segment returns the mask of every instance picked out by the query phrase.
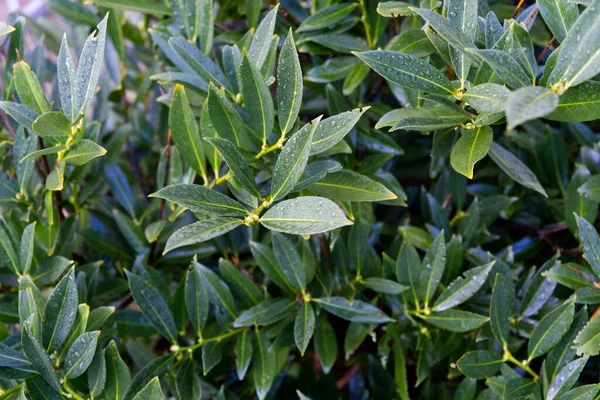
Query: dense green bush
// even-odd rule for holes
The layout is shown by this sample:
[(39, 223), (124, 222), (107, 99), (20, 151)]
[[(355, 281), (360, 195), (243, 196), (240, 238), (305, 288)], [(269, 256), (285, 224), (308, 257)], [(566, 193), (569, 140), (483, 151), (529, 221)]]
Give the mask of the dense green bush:
[(0, 27), (1, 90), (0, 113), (0, 399), (233, 399), (237, 398), (386, 399), (593, 399), (599, 397), (600, 310), (600, 239), (595, 228), (600, 200), (600, 80), (600, 0), (548, 0), (528, 1), (460, 0), (399, 2), (314, 0), (282, 0), (280, 5), (256, 0), (93, 0), (87, 5), (74, 0), (49, 0), (47, 12), (34, 18), (13, 14)]

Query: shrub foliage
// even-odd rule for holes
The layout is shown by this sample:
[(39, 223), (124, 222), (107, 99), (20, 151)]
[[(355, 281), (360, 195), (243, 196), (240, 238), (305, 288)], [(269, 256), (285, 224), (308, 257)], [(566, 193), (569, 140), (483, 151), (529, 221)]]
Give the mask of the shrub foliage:
[(38, 19), (12, 13), (0, 26), (1, 87), (0, 116), (0, 399), (103, 399), (112, 400), (234, 398), (463, 399), (593, 399), (598, 397), (600, 334), (600, 239), (596, 230), (600, 192), (599, 124), (600, 102), (600, 0), (520, 1), (517, 6), (495, 0), (395, 1), (313, 1), (113, 0), (49, 0), (47, 13)]

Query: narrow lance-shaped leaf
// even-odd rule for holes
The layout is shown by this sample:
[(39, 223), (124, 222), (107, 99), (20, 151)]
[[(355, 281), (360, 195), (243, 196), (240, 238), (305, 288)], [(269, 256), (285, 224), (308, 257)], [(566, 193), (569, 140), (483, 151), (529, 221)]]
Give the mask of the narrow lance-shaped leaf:
[(169, 113), (169, 126), (173, 139), (186, 163), (190, 166), (206, 181), (206, 165), (205, 154), (203, 148), (203, 144), (197, 122), (187, 99), (184, 87), (181, 85), (176, 85), (174, 91), (172, 104)]
[(50, 386), (56, 390), (60, 390), (60, 385), (56, 374), (52, 366), (50, 359), (41, 345), (31, 333), (26, 326), (23, 330), (21, 337), (21, 345), (26, 356), (31, 364)]
[[(164, 374), (164, 373), (170, 369), (172, 361), (175, 357), (174, 353), (171, 355), (167, 354), (155, 359), (151, 361), (138, 371), (131, 381), (127, 389), (123, 398), (126, 400), (133, 400), (138, 393), (153, 379)], [(138, 398), (137, 400), (142, 400)]]
[(453, 89), (449, 80), (443, 73), (428, 63), (414, 56), (396, 52), (379, 50), (377, 51), (370, 51), (354, 54), (379, 74), (389, 81), (401, 86), (423, 91), (425, 92), (446, 95), (453, 94)]
[(329, 27), (341, 21), (353, 11), (359, 4), (337, 4), (322, 8), (312, 15), (303, 20), (297, 31), (300, 32), (307, 32)]
[(507, 52), (495, 49), (487, 49), (483, 50), (475, 49), (468, 49), (469, 52), (478, 56), (491, 67), (501, 80), (511, 88), (515, 89), (532, 85), (531, 79), (515, 59)]
[(256, 338), (252, 374), (257, 395), (261, 400), (265, 398), (273, 382), (276, 372), (275, 355), (270, 349), (268, 340), (263, 332), (257, 331)]
[(206, 105), (210, 119), (219, 136), (231, 141), (239, 147), (246, 147), (246, 130), (245, 125), (241, 117), (231, 102), (211, 83), (209, 87), (208, 95)]
[(143, 314), (160, 333), (160, 334), (174, 344), (177, 336), (176, 328), (172, 313), (164, 299), (158, 291), (150, 283), (139, 276), (126, 270), (130, 288), (133, 298)]
[(447, 289), (443, 291), (436, 301), (433, 308), (434, 311), (441, 311), (452, 308), (464, 302), (470, 298), (482, 287), (486, 280), (489, 273), (494, 265), (495, 261), (493, 261), (486, 265), (471, 269), (465, 272), (462, 277), (458, 277), (449, 285)]
[(219, 216), (243, 216), (247, 214), (247, 210), (238, 202), (231, 198), (223, 194), (200, 185), (190, 184), (177, 184), (168, 186), (150, 195), (149, 197), (155, 197), (165, 199), (176, 204), (189, 208), (191, 211), (200, 213), (204, 215)]
[(543, 117), (555, 110), (559, 102), (559, 98), (557, 94), (544, 87), (531, 87), (521, 88), (509, 94), (507, 98), (506, 108), (507, 130), (512, 130), (517, 126), (527, 121)]
[(78, 303), (78, 296), (73, 269), (71, 269), (61, 280), (54, 289), (49, 297), (45, 307), (42, 327), (43, 337), (43, 344), (47, 351), (51, 353), (58, 349), (64, 342), (67, 338), (75, 320)]
[(107, 150), (93, 141), (88, 139), (82, 139), (81, 142), (77, 143), (70, 148), (63, 158), (63, 161), (69, 165), (80, 166), (84, 165), (93, 159), (100, 157), (106, 154)]
[(227, 217), (217, 217), (212, 219), (193, 223), (177, 230), (170, 236), (165, 246), (163, 255), (177, 248), (193, 244), (201, 243), (208, 240), (222, 235), (243, 224), (243, 220), (239, 218)]
[(597, 276), (600, 276), (600, 239), (596, 230), (593, 225), (589, 223), (586, 219), (575, 214), (576, 221), (579, 232), (579, 236), (584, 252), (584, 256)]
[(158, 377), (154, 377), (148, 384), (133, 397), (133, 400), (165, 400), (164, 394), (161, 387), (160, 382)]
[(332, 297), (328, 298), (317, 298), (312, 300), (315, 302), (327, 311), (339, 317), (347, 320), (353, 322), (374, 323), (372, 324), (392, 322), (393, 320), (376, 307), (368, 303), (357, 300), (350, 302), (346, 299), (341, 297)]
[(250, 168), (239, 151), (238, 151), (233, 143), (226, 139), (225, 138), (206, 138), (204, 139), (217, 149), (229, 167), (231, 172), (240, 184), (251, 194), (256, 197), (261, 197), (260, 192), (256, 184), (254, 176), (250, 170)]
[(61, 104), (63, 110), (70, 121), (75, 121), (78, 115), (78, 110), (75, 103), (76, 95), (76, 74), (73, 60), (65, 34), (63, 37), (57, 61), (57, 79)]
[(108, 13), (98, 25), (96, 31), (92, 32), (85, 42), (80, 56), (75, 81), (75, 97), (76, 119), (79, 114), (85, 113), (90, 102), (96, 90), (96, 86), (99, 78), (100, 70), (103, 64), (107, 23), (109, 14)]
[(322, 179), (309, 186), (309, 189), (317, 194), (336, 200), (347, 201), (377, 201), (392, 200), (397, 198), (397, 196), (380, 183), (373, 180), (361, 174), (348, 170), (342, 170), (337, 172), (328, 174)]
[(568, 300), (562, 305), (554, 309), (544, 316), (532, 333), (528, 345), (528, 362), (534, 358), (544, 354), (557, 344), (567, 331), (570, 326), (574, 316), (574, 298)]
[(87, 379), (89, 390), (90, 396), (96, 397), (100, 395), (104, 390), (106, 382), (106, 370), (105, 353), (105, 349), (102, 349), (95, 354), (89, 367), (87, 371)]
[(579, 12), (577, 4), (568, 1), (554, 0), (536, 0), (536, 3), (543, 18), (546, 24), (558, 42), (562, 43), (566, 37), (569, 31), (579, 16)]
[(434, 240), (424, 257), (419, 276), (419, 290), (424, 301), (424, 307), (428, 310), (429, 303), (432, 298), (443, 275), (446, 262), (446, 249), (444, 237), (444, 232), (443, 229)]
[(123, 399), (127, 388), (129, 385), (131, 379), (129, 369), (121, 357), (114, 341), (111, 341), (105, 350), (106, 372), (106, 381), (104, 391), (104, 395), (108, 398), (119, 400)]
[(470, 312), (459, 310), (451, 310), (447, 310), (438, 312), (434, 312), (428, 315), (424, 314), (419, 317), (432, 325), (452, 332), (459, 332), (459, 333), (472, 331), (480, 327), (490, 319), (484, 316)]
[(454, 146), (451, 153), (450, 160), (452, 167), (458, 172), (470, 179), (473, 178), (474, 165), (486, 156), (490, 148), (493, 137), (492, 129), (488, 126), (480, 126), (469, 130), (463, 129), (461, 136)]
[(92, 362), (96, 349), (98, 337), (100, 332), (98, 330), (93, 332), (88, 332), (81, 335), (74, 341), (69, 350), (65, 359), (64, 368), (66, 376), (70, 379), (76, 378), (84, 373), (88, 368)]
[(258, 71), (261, 68), (268, 55), (273, 35), (279, 4), (276, 4), (264, 18), (259, 25), (256, 30), (253, 37), (248, 51), (248, 55), (250, 60)]
[(600, 41), (596, 40), (600, 32), (600, 0), (592, 0), (589, 5), (577, 19), (569, 30), (565, 39), (561, 44), (561, 48), (567, 50), (560, 52), (554, 68), (548, 80), (548, 87), (557, 83), (561, 92), (573, 86), (576, 86), (592, 78), (600, 72)]
[(319, 154), (328, 150), (341, 141), (352, 129), (356, 124), (360, 118), (370, 107), (362, 107), (335, 115), (320, 121), (314, 133), (311, 145), (310, 155), (314, 155)]
[(508, 345), (509, 324), (512, 317), (514, 304), (514, 290), (510, 283), (500, 274), (496, 274), (492, 295), (490, 302), (490, 324), (494, 337), (504, 346)]
[(296, 345), (303, 356), (314, 332), (315, 326), (315, 317), (313, 309), (310, 303), (304, 302), (303, 303), (296, 316), (294, 327), (294, 336)]
[(239, 380), (243, 380), (246, 374), (252, 358), (253, 350), (250, 331), (246, 329), (239, 335), (238, 335), (234, 351), (236, 358), (236, 368)]
[(457, 365), (461, 372), (468, 377), (475, 379), (482, 379), (496, 374), (501, 368), (504, 363), (503, 356), (490, 351), (477, 350), (475, 351), (467, 352), (458, 360)]
[(302, 72), (291, 28), (280, 52), (277, 70), (277, 88), (278, 120), (281, 131), (284, 135), (291, 130), (294, 125), (299, 113), (302, 101), (303, 87), (303, 81)]
[(284, 197), (291, 192), (302, 175), (306, 167), (310, 151), (312, 139), (316, 129), (320, 121), (319, 117), (303, 127), (294, 134), (287, 142), (278, 157), (273, 170), (273, 177), (271, 185), (271, 201), (277, 201)]
[(545, 197), (548, 197), (547, 194), (535, 175), (523, 162), (506, 149), (496, 143), (492, 142), (491, 144), (489, 153), (490, 157), (507, 175), (520, 184), (541, 194)]
[[(470, 41), (474, 41), (477, 33), (478, 23), (478, 2), (475, 0), (449, 0), (447, 3), (447, 10), (448, 20), (459, 28)], [(471, 60), (464, 52), (453, 48), (449, 48), (451, 60), (455, 70), (457, 71), (458, 77), (463, 87), (467, 79), (471, 65)]]
[(273, 233), (272, 235), (273, 247), (274, 253), (279, 265), (287, 279), (294, 287), (298, 291), (304, 292), (306, 283), (306, 272), (300, 256), (296, 249), (288, 239), (283, 235), (279, 233)]
[(244, 100), (244, 104), (249, 115), (249, 124), (262, 138), (263, 147), (267, 147), (267, 139), (273, 130), (274, 122), (274, 108), (271, 94), (263, 76), (248, 57), (248, 53), (244, 52), (239, 69), (239, 80), (241, 87), (241, 92)]
[(24, 105), (41, 114), (50, 111), (50, 106), (39, 83), (38, 79), (27, 63), (23, 61), (19, 61), (14, 68), (13, 76), (17, 92), (21, 101)]
[(188, 270), (185, 279), (185, 299), (187, 312), (193, 327), (198, 335), (200, 336), (208, 317), (209, 307), (209, 298), (207, 289), (202, 276), (198, 268), (197, 264), (193, 264), (192, 269)]

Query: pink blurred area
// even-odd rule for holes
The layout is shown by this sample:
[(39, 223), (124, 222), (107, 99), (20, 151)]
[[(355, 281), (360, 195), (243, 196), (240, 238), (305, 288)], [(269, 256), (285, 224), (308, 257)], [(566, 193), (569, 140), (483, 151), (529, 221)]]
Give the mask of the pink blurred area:
[(8, 14), (12, 12), (18, 12), (22, 14), (30, 17), (34, 17), (44, 12), (46, 8), (47, 1), (43, 0), (0, 0), (0, 21), (6, 21)]

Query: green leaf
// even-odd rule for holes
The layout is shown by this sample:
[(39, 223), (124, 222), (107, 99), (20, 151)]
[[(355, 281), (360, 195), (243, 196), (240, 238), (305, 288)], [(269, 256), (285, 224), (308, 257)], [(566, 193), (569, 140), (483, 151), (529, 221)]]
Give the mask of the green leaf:
[(193, 327), (198, 335), (199, 337), (204, 327), (208, 318), (209, 306), (209, 298), (205, 283), (197, 264), (193, 264), (193, 268), (187, 271), (185, 281), (185, 300), (187, 312)]
[(429, 309), (429, 303), (431, 300), (443, 275), (446, 261), (446, 249), (444, 237), (444, 233), (443, 229), (434, 240), (432, 244), (427, 251), (422, 263), (419, 273), (419, 285), (418, 290), (421, 295), (419, 297), (423, 299), (425, 309)]
[(594, 316), (579, 333), (573, 343), (576, 346), (577, 354), (582, 355), (587, 357), (597, 355), (600, 351), (600, 318)]
[(493, 138), (493, 130), (488, 126), (478, 126), (471, 130), (461, 129), (462, 135), (455, 144), (451, 152), (450, 161), (453, 169), (470, 179), (473, 178), (474, 165), (486, 156), (490, 148)]
[(70, 49), (67, 40), (65, 33), (63, 36), (57, 61), (57, 79), (62, 109), (70, 121), (75, 121), (78, 116), (78, 111), (76, 104), (75, 104), (77, 96), (76, 79), (76, 72)]
[(396, 264), (396, 275), (399, 283), (410, 288), (412, 295), (412, 299), (409, 300), (414, 304), (418, 306), (420, 297), (418, 292), (419, 282), (419, 272), (421, 265), (421, 261), (415, 248), (410, 243), (403, 243)]
[(19, 124), (28, 129), (32, 129), (33, 122), (38, 118), (39, 114), (33, 110), (23, 104), (5, 101), (0, 101), (0, 108), (6, 113), (18, 122)]
[(32, 127), (35, 133), (43, 137), (47, 137), (60, 140), (64, 140), (71, 134), (71, 123), (63, 113), (59, 111), (50, 111), (39, 116), (33, 123)]
[(24, 327), (21, 336), (21, 344), (23, 351), (27, 357), (27, 358), (33, 367), (44, 379), (52, 388), (58, 391), (60, 390), (60, 385), (56, 374), (51, 363), (50, 359), (41, 345), (31, 333), (27, 327)]
[(43, 344), (48, 353), (52, 353), (56, 350), (64, 343), (67, 338), (75, 320), (78, 304), (78, 297), (73, 268), (61, 279), (50, 295), (45, 307), (42, 326), (43, 338)]
[(462, 373), (468, 377), (475, 379), (483, 379), (495, 375), (501, 368), (504, 363), (503, 357), (502, 356), (490, 351), (480, 350), (466, 352), (457, 362), (457, 366)]
[(508, 96), (511, 92), (509, 89), (502, 85), (494, 83), (484, 83), (470, 88), (463, 96), (463, 100), (474, 108), (481, 112), (500, 112), (505, 110), (505, 104)]
[(155, 376), (143, 389), (136, 394), (133, 400), (161, 400), (165, 399), (160, 383), (159, 378)]
[(584, 251), (584, 256), (597, 276), (600, 276), (600, 239), (596, 230), (592, 224), (585, 219), (575, 214), (575, 217), (579, 233), (579, 237)]
[(296, 292), (294, 288), (286, 278), (278, 264), (273, 251), (271, 248), (263, 244), (252, 241), (250, 243), (250, 248), (253, 256), (264, 274), (279, 287), (287, 292), (295, 294)]
[(260, 192), (256, 184), (254, 176), (250, 170), (250, 168), (234, 144), (226, 139), (214, 137), (216, 138), (206, 138), (204, 139), (217, 149), (229, 167), (231, 172), (240, 184), (251, 194), (256, 197), (261, 197)]
[(239, 267), (225, 259), (221, 258), (219, 261), (219, 271), (222, 278), (228, 285), (239, 302), (247, 306), (252, 306), (257, 304), (265, 298), (265, 293), (251, 278), (238, 269)]
[(288, 140), (278, 157), (273, 170), (273, 177), (271, 185), (271, 201), (276, 201), (286, 196), (293, 189), (305, 170), (310, 152), (311, 144), (314, 133), (320, 122), (320, 116), (303, 127), (299, 130)]
[(425, 57), (436, 52), (436, 48), (431, 42), (424, 31), (419, 29), (409, 29), (404, 31), (390, 41), (385, 49), (388, 50), (412, 55), (418, 57)]
[(518, 89), (508, 95), (506, 108), (507, 130), (511, 130), (527, 121), (543, 117), (556, 109), (559, 101), (558, 95), (546, 88), (530, 86)]
[(411, 4), (405, 2), (399, 1), (386, 1), (384, 2), (379, 2), (377, 5), (377, 11), (381, 16), (388, 17), (393, 17), (418, 15), (411, 9)]
[(569, 390), (577, 381), (588, 360), (588, 357), (582, 357), (566, 365), (555, 377), (550, 384), (546, 398), (547, 400), (562, 399), (565, 392)]
[(171, 14), (171, 10), (165, 3), (158, 0), (151, 0), (141, 3), (136, 0), (90, 0), (96, 5), (110, 8), (114, 8), (125, 11), (135, 11), (158, 16)]
[(376, 125), (377, 129), (384, 127), (391, 126), (390, 132), (397, 130), (428, 132), (434, 130), (455, 127), (469, 120), (469, 115), (455, 109), (443, 106), (434, 106), (436, 107), (404, 108), (394, 110), (386, 114)]
[[(477, 36), (478, 24), (478, 0), (449, 0), (446, 5), (447, 11), (448, 21), (458, 27), (468, 40), (473, 42)], [(463, 87), (465, 87), (465, 83), (467, 79), (471, 65), (471, 61), (467, 54), (454, 48), (449, 48), (451, 61), (454, 68)]]
[(351, 13), (359, 4), (338, 4), (326, 7), (319, 10), (314, 14), (303, 20), (297, 31), (300, 32), (305, 32), (317, 30), (332, 26), (341, 21)]
[(495, 261), (494, 261), (482, 266), (473, 268), (467, 271), (461, 276), (455, 279), (440, 295), (437, 299), (433, 307), (433, 311), (441, 311), (449, 309), (463, 303), (472, 297), (482, 287), (486, 280), (489, 273), (494, 265)]
[(175, 249), (180, 247), (203, 242), (222, 235), (243, 224), (243, 220), (231, 217), (216, 217), (209, 220), (202, 221), (193, 223), (177, 230), (168, 238), (163, 255)]
[(600, 118), (600, 82), (592, 81), (586, 81), (575, 87), (570, 88), (560, 95), (558, 104), (555, 110), (549, 114), (545, 116), (546, 119), (565, 122), (578, 122), (591, 121)]
[(340, 53), (352, 53), (356, 51), (365, 51), (369, 49), (364, 40), (355, 36), (341, 33), (343, 34), (322, 34), (308, 37), (307, 40), (328, 48)]
[(90, 34), (84, 43), (79, 60), (75, 82), (75, 98), (74, 102), (75, 108), (75, 117), (85, 113), (90, 102), (96, 91), (96, 86), (99, 78), (100, 70), (103, 64), (107, 23), (108, 19), (108, 12), (103, 19), (98, 25), (95, 31)]
[(495, 162), (498, 167), (514, 180), (520, 184), (541, 194), (545, 197), (549, 197), (546, 192), (539, 182), (535, 175), (520, 159), (504, 148), (496, 143), (492, 142), (490, 148), (489, 154), (491, 159)]
[(392, 322), (393, 320), (376, 307), (368, 303), (357, 300), (350, 302), (346, 299), (341, 297), (331, 297), (329, 298), (315, 298), (312, 300), (318, 304), (328, 312), (348, 321), (354, 322), (358, 322), (375, 324)]
[(567, 392), (562, 395), (562, 400), (591, 400), (595, 398), (600, 388), (597, 384), (589, 384), (591, 385), (586, 385), (575, 388)]
[[(248, 52), (248, 56), (256, 70), (260, 70), (267, 58), (270, 49), (274, 31), (279, 4), (276, 4), (263, 19), (256, 29), (253, 36)], [(240, 70), (240, 75), (242, 74), (242, 70)]]
[(99, 330), (110, 316), (115, 312), (115, 306), (100, 306), (91, 311), (88, 318), (85, 329), (87, 331)]
[(173, 140), (180, 152), (185, 162), (190, 166), (206, 181), (206, 162), (203, 148), (203, 144), (197, 122), (188, 101), (184, 87), (181, 85), (176, 85), (170, 110), (168, 120)]
[(46, 99), (42, 88), (34, 72), (30, 68), (28, 64), (23, 61), (19, 61), (14, 67), (13, 77), (15, 81), (15, 85), (19, 98), (24, 105), (41, 114), (46, 113), (50, 111), (50, 105)]
[(535, 328), (528, 343), (528, 362), (534, 358), (544, 354), (554, 347), (566, 333), (573, 320), (574, 314), (574, 298), (573, 298), (546, 314)]
[(254, 355), (252, 374), (256, 393), (261, 400), (265, 398), (274, 380), (276, 372), (276, 361), (275, 356), (265, 335), (262, 331), (258, 331), (256, 335), (256, 343)]
[(135, 217), (135, 201), (131, 187), (125, 175), (119, 166), (113, 163), (105, 165), (104, 170), (105, 176), (113, 195), (122, 207), (127, 211), (130, 216)]
[(65, 374), (69, 379), (73, 379), (83, 374), (88, 368), (92, 362), (96, 351), (98, 336), (99, 338), (100, 331), (89, 332), (84, 333), (77, 338), (70, 347), (64, 362), (64, 366)]
[(579, 16), (579, 11), (577, 5), (568, 1), (554, 0), (536, 0), (536, 3), (543, 18), (546, 24), (558, 42), (562, 43), (566, 37), (569, 31)]
[(365, 176), (349, 170), (342, 170), (337, 172), (328, 174), (322, 179), (309, 187), (311, 191), (323, 196), (336, 200), (351, 201), (379, 201), (395, 199), (398, 197), (381, 184)]
[(354, 54), (379, 74), (389, 81), (404, 87), (425, 91), (425, 92), (446, 95), (453, 94), (453, 89), (448, 77), (425, 61), (411, 55), (388, 51), (376, 50), (378, 51), (370, 51)]
[(164, 337), (172, 343), (176, 343), (177, 333), (173, 316), (165, 300), (154, 286), (149, 282), (137, 275), (128, 271), (126, 271), (130, 289), (134, 300), (142, 313), (158, 331)]
[(235, 306), (233, 296), (229, 288), (219, 277), (219, 276), (201, 264), (197, 262), (195, 256), (193, 262), (200, 273), (204, 280), (205, 285), (208, 290), (210, 301), (216, 309), (216, 313), (223, 313), (224, 310), (231, 318), (235, 319), (236, 317)]
[(371, 277), (372, 278), (367, 278), (362, 281), (362, 284), (366, 287), (375, 291), (376, 292), (384, 294), (397, 295), (409, 289), (408, 287), (400, 284), (391, 280), (383, 278)]
[(470, 48), (468, 51), (478, 56), (490, 66), (497, 75), (505, 84), (514, 89), (530, 86), (532, 85), (532, 80), (523, 69), (516, 59), (507, 52), (495, 49), (485, 49), (485, 50)]
[[(36, 223), (34, 222), (25, 227), (21, 237), (20, 250), (19, 261), (20, 259), (19, 267), (19, 271), (23, 274), (27, 274), (30, 268), (32, 261), (35, 248), (34, 239), (35, 231), (35, 227)], [(0, 241), (2, 241), (1, 237)]]
[(362, 107), (335, 115), (320, 121), (314, 133), (311, 144), (310, 155), (314, 155), (322, 153), (330, 149), (344, 138), (352, 129), (356, 124), (360, 118), (370, 107)]
[(103, 147), (88, 139), (82, 139), (82, 141), (72, 146), (70, 150), (67, 152), (63, 158), (63, 161), (70, 165), (79, 166), (84, 165), (93, 159), (100, 157), (106, 154), (107, 150), (103, 148)]
[(600, 42), (595, 40), (600, 32), (600, 0), (592, 0), (591, 4), (582, 13), (569, 30), (565, 39), (561, 44), (561, 48), (565, 50), (560, 52), (554, 68), (548, 79), (548, 87), (557, 84), (561, 92), (571, 87), (576, 86), (592, 78), (600, 72)]
[(150, 383), (153, 379), (162, 375), (170, 369), (172, 361), (174, 360), (175, 356), (174, 354), (170, 355), (165, 355), (157, 358), (151, 361), (138, 371), (131, 381), (123, 398), (126, 400), (133, 400), (138, 393)]
[(211, 122), (217, 129), (218, 135), (230, 141), (239, 147), (246, 147), (246, 130), (244, 122), (232, 103), (211, 83), (209, 87), (206, 105)]
[(421, 318), (430, 324), (443, 329), (453, 332), (468, 332), (477, 329), (489, 320), (488, 317), (470, 312), (452, 309), (438, 312), (434, 312), (428, 315), (421, 315), (420, 318)]
[(248, 53), (244, 53), (242, 59), (239, 69), (239, 80), (244, 103), (249, 116), (249, 124), (251, 128), (257, 132), (262, 139), (263, 147), (267, 147), (267, 139), (273, 130), (274, 122), (274, 108), (271, 94), (265, 80), (262, 75), (249, 58)]
[(197, 7), (196, 14), (196, 19), (195, 23), (196, 27), (196, 33), (199, 39), (201, 47), (208, 56), (211, 53), (214, 34), (214, 23), (213, 6), (214, 8), (213, 0), (205, 0), (195, 6)]
[(2, 368), (2, 379), (23, 379), (37, 374), (36, 370), (28, 360), (24, 354), (4, 344), (0, 344), (0, 368)]
[(233, 322), (233, 327), (247, 327), (257, 325), (270, 325), (288, 317), (295, 306), (295, 302), (289, 298), (273, 298), (265, 300), (258, 304), (241, 313), (239, 317)]
[(277, 69), (277, 94), (278, 116), (279, 125), (282, 133), (284, 135), (291, 130), (295, 123), (299, 113), (302, 101), (303, 87), (303, 81), (302, 72), (291, 28), (281, 49)]
[(0, 22), (0, 36), (3, 36), (11, 33), (15, 31), (15, 27), (10, 25), (5, 22)]
[[(455, 50), (464, 54), (472, 60), (470, 61), (478, 61), (465, 50), (474, 47), (473, 40), (465, 33), (449, 20), (443, 17), (439, 14), (433, 11), (423, 8), (418, 8), (410, 7), (411, 10), (419, 15), (432, 26), (438, 34)], [(471, 21), (474, 19), (470, 14), (467, 18), (460, 18), (465, 21)], [(472, 36), (473, 27), (469, 27), (468, 34)], [(473, 8), (465, 7), (460, 7), (465, 11)]]
[(545, 263), (537, 271), (525, 289), (525, 292), (519, 306), (520, 307), (519, 316), (521, 318), (526, 318), (536, 314), (551, 297), (557, 282), (544, 276), (544, 272), (556, 265), (561, 263), (557, 261), (558, 257), (558, 253)]
[(328, 374), (331, 370), (337, 358), (338, 345), (334, 330), (326, 318), (321, 318), (316, 325), (314, 336), (314, 346), (316, 354), (321, 364), (324, 373)]
[(315, 329), (315, 315), (311, 304), (303, 301), (301, 307), (298, 311), (294, 325), (294, 337), (296, 345), (302, 355), (304, 355), (309, 343)]
[(106, 381), (104, 391), (104, 396), (111, 399), (122, 400), (124, 397), (126, 388), (128, 387), (131, 380), (129, 369), (120, 356), (114, 340), (111, 340), (105, 351), (106, 373)]
[(211, 58), (202, 53), (199, 49), (182, 38), (176, 37), (171, 37), (168, 43), (179, 58), (184, 63), (187, 68), (187, 72), (193, 72), (207, 82), (211, 82), (218, 87), (222, 86), (231, 91), (230, 85), (225, 76), (218, 66), (218, 65), (213, 62)]
[(158, 197), (188, 208), (194, 212), (209, 216), (245, 216), (248, 212), (240, 203), (229, 197), (216, 191), (200, 185), (190, 184), (177, 184), (168, 186), (154, 193), (149, 195), (149, 197)]
[(285, 277), (297, 291), (304, 292), (306, 284), (306, 271), (299, 254), (291, 242), (282, 234), (274, 232), (272, 234), (273, 248), (275, 257)]
[(508, 345), (509, 333), (509, 325), (510, 321), (513, 316), (513, 311), (515, 299), (514, 289), (509, 281), (500, 274), (496, 274), (490, 304), (490, 324), (492, 332), (495, 338), (504, 346)]
[(202, 399), (202, 389), (200, 380), (197, 373), (195, 360), (188, 358), (182, 362), (177, 371), (175, 383), (177, 392), (182, 399)]
[(1, 219), (0, 222), (0, 259), (5, 265), (9, 266), (14, 273), (18, 273), (20, 270), (20, 262), (19, 257), (16, 246), (11, 238), (11, 234), (5, 227), (5, 225)]
[(203, 373), (205, 376), (221, 361), (222, 357), (222, 345), (217, 342), (207, 342), (202, 348), (202, 357)]
[(249, 330), (244, 330), (237, 338), (237, 339), (234, 351), (236, 359), (236, 367), (238, 378), (239, 380), (243, 380), (246, 375), (249, 366), (252, 358), (253, 350), (250, 333)]

